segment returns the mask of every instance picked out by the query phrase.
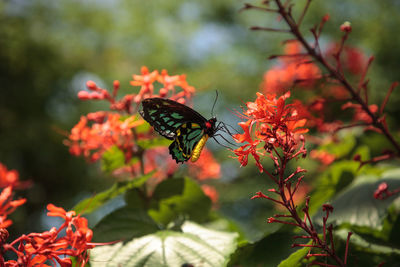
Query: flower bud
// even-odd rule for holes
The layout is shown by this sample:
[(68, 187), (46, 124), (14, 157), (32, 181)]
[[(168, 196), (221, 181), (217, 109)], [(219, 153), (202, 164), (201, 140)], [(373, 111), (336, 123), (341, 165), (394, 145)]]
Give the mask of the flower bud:
[(87, 81), (86, 85), (88, 89), (92, 90), (96, 90), (97, 88), (97, 86), (95, 82), (90, 80), (88, 81)]
[(352, 31), (351, 23), (347, 21), (345, 22), (340, 26), (340, 30), (344, 32), (349, 33)]

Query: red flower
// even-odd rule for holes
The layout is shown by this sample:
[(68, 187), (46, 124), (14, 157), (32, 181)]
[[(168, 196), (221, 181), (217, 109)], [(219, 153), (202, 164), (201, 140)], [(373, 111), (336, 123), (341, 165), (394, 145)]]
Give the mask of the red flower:
[[(354, 104), (350, 102), (345, 103), (347, 104), (342, 105), (342, 109), (353, 108), (354, 110), (353, 122), (365, 122), (366, 124), (370, 124), (372, 123), (372, 119), (362, 108), (360, 104)], [(369, 108), (370, 112), (374, 114), (375, 113), (378, 111), (378, 106), (374, 104), (373, 104), (369, 106)]]
[(95, 123), (88, 125), (89, 121), (88, 118), (94, 116), (82, 117), (78, 124), (74, 126), (69, 137), (70, 140), (65, 142), (70, 148), (70, 153), (77, 156), (79, 155), (83, 155), (88, 158), (93, 162), (98, 160), (106, 150), (116, 145), (120, 150), (124, 152), (126, 158), (126, 162), (128, 162), (132, 156), (132, 154), (134, 143), (134, 138), (131, 129), (132, 129), (144, 123), (143, 119), (136, 119), (135, 115), (124, 119), (118, 114), (116, 113), (107, 113), (106, 115), (101, 114), (103, 121), (99, 121), (97, 116), (95, 119)]
[(336, 158), (335, 155), (329, 153), (325, 151), (312, 150), (310, 153), (311, 158), (313, 158), (319, 160), (322, 164), (326, 165), (330, 165), (335, 159)]
[[(239, 123), (245, 133), (237, 134), (233, 136), (237, 143), (248, 143), (233, 151), (238, 157), (241, 166), (246, 166), (248, 162), (248, 155), (252, 154), (261, 173), (264, 169), (260, 163), (260, 155), (264, 154), (259, 152), (257, 146), (264, 141), (264, 148), (269, 154), (275, 147), (279, 147), (288, 153), (292, 153), (297, 147), (299, 134), (309, 131), (302, 127), (306, 124), (306, 120), (298, 108), (298, 104), (285, 104), (285, 100), (291, 95), (288, 91), (286, 94), (276, 99), (274, 95), (269, 95), (265, 96), (261, 93), (257, 93), (257, 99), (253, 102), (246, 103), (247, 108), (244, 112), (243, 116), (248, 118), (247, 122), (243, 122)], [(254, 128), (254, 135), (252, 128)]]
[(217, 203), (218, 201), (218, 197), (219, 197), (218, 193), (214, 187), (207, 185), (202, 185), (201, 187), (205, 195), (206, 195), (211, 199), (212, 203)]
[(304, 88), (309, 88), (314, 86), (316, 80), (321, 79), (321, 72), (317, 65), (310, 62), (310, 58), (306, 56), (300, 55), (301, 51), (301, 45), (297, 42), (287, 42), (285, 46), (285, 55), (279, 58), (279, 65), (272, 68), (265, 73), (262, 88), (265, 93), (273, 93), (282, 94), (292, 87), (296, 84)]
[(13, 190), (12, 186), (7, 186), (9, 187), (4, 188), (1, 193), (0, 196), (0, 228), (5, 228), (9, 227), (12, 223), (11, 219), (7, 219), (7, 215), (11, 214), (17, 207), (23, 205), (26, 201), (26, 199), (12, 200), (12, 190)]
[(14, 170), (8, 170), (6, 166), (1, 163), (0, 164), (0, 188), (4, 188), (9, 186), (13, 186), (13, 188), (17, 188), (21, 189), (29, 187), (32, 183), (29, 181), (20, 181), (19, 179), (19, 175), (18, 171)]
[[(17, 251), (12, 247), (18, 244), (18, 264), (23, 264), (23, 266), (47, 266), (45, 262), (51, 262), (53, 266), (58, 264), (64, 267), (68, 267), (72, 266), (72, 261), (68, 258), (60, 258), (60, 256), (72, 256), (77, 258), (77, 262), (83, 266), (88, 260), (87, 250), (99, 244), (91, 243), (92, 235), (92, 230), (88, 228), (88, 223), (86, 219), (79, 216), (75, 216), (75, 211), (66, 211), (62, 208), (57, 207), (50, 203), (47, 207), (49, 211), (48, 216), (62, 217), (65, 221), (58, 229), (54, 227), (51, 230), (40, 233), (31, 233), (20, 237), (10, 244), (5, 244), (3, 249), (8, 250)], [(15, 261), (7, 261), (4, 266), (18, 266)], [(65, 229), (66, 235), (60, 237), (60, 233)]]
[(189, 173), (191, 174), (199, 180), (212, 179), (217, 179), (220, 177), (221, 173), (221, 168), (220, 164), (216, 161), (212, 154), (208, 149), (204, 148), (199, 159), (194, 163), (190, 162), (188, 165), (189, 169)]

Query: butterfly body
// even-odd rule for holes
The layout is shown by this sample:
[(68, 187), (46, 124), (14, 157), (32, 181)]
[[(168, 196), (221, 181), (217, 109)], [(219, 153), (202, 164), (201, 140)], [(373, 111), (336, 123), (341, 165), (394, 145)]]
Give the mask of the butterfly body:
[(207, 140), (214, 135), (217, 130), (216, 127), (216, 118), (206, 119), (196, 111), (178, 102), (169, 99), (157, 98), (149, 98), (142, 101), (142, 105), (143, 109), (139, 112), (145, 120), (161, 135), (173, 141), (169, 147), (169, 151), (173, 158), (177, 163), (182, 162), (182, 163), (190, 159), (193, 163), (198, 159)]

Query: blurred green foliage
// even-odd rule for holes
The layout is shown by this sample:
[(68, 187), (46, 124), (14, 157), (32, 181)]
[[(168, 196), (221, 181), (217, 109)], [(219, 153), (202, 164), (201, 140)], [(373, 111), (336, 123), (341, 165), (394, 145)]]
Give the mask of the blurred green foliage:
[[(69, 131), (82, 114), (105, 107), (98, 103), (82, 102), (77, 100), (76, 93), (84, 88), (86, 80), (93, 80), (102, 87), (110, 88), (114, 79), (121, 80), (121, 93), (133, 92), (129, 82), (132, 73), (139, 73), (141, 65), (146, 65), (151, 69), (167, 69), (171, 75), (185, 73), (190, 84), (198, 90), (198, 102), (193, 104), (204, 114), (210, 113), (209, 99), (214, 99), (214, 89), (219, 90), (220, 96), (216, 113), (225, 121), (234, 124), (237, 119), (226, 108), (237, 108), (245, 102), (253, 100), (262, 80), (262, 75), (274, 62), (267, 61), (268, 55), (281, 53), (282, 42), (287, 36), (280, 34), (248, 31), (251, 25), (283, 27), (273, 15), (255, 11), (239, 12), (244, 1), (223, 0), (217, 1), (161, 1), (120, 0), (116, 1), (51, 1), (47, 0), (21, 1), (1, 1), (0, 9), (0, 161), (12, 169), (17, 169), (23, 179), (31, 179), (34, 183), (33, 187), (25, 192), (29, 202), (15, 214), (26, 224), (16, 227), (18, 232), (36, 231), (45, 227), (40, 222), (46, 202), (70, 208), (83, 198), (107, 188), (114, 181), (100, 171), (97, 165), (89, 165), (82, 159), (71, 156), (63, 142)], [(354, 27), (348, 43), (358, 47), (368, 55), (375, 55), (375, 60), (370, 72), (371, 103), (381, 103), (389, 84), (400, 77), (399, 59), (400, 51), (397, 47), (400, 40), (397, 30), (400, 20), (400, 4), (396, 0), (380, 1), (366, 0), (332, 1), (314, 1), (303, 25), (304, 32), (319, 21), (326, 12), (332, 15), (323, 35), (322, 46), (339, 40), (341, 33), (338, 27), (345, 21), (350, 21)], [(215, 184), (220, 193), (220, 212), (236, 219), (247, 231), (249, 236), (254, 238), (275, 230), (264, 226), (268, 211), (272, 213), (271, 205), (248, 199), (254, 192), (267, 188), (267, 181), (258, 174), (256, 169), (239, 170), (239, 164), (228, 158), (226, 152), (218, 152), (222, 163), (223, 178)], [(387, 107), (388, 114), (398, 114), (400, 94), (395, 91)], [(400, 116), (392, 116), (388, 118), (394, 126), (400, 122)], [(311, 165), (310, 176), (316, 173), (316, 166)], [(305, 0), (295, 2), (300, 6)]]

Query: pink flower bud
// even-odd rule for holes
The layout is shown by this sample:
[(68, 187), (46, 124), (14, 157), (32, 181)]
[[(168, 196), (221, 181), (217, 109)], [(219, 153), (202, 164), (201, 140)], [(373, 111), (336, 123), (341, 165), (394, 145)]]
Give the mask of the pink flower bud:
[(90, 99), (90, 94), (86, 91), (79, 91), (78, 94), (78, 98), (82, 100), (86, 100)]
[(162, 87), (159, 91), (160, 98), (161, 97), (165, 97), (167, 95), (168, 91), (167, 89), (163, 88)]
[(88, 89), (92, 90), (96, 90), (97, 88), (97, 86), (95, 82), (91, 81), (87, 81), (86, 85)]
[(344, 32), (349, 33), (352, 31), (351, 23), (347, 21), (345, 22), (340, 26), (340, 30)]
[(118, 90), (120, 86), (120, 82), (117, 80), (116, 79), (113, 83), (114, 90)]

